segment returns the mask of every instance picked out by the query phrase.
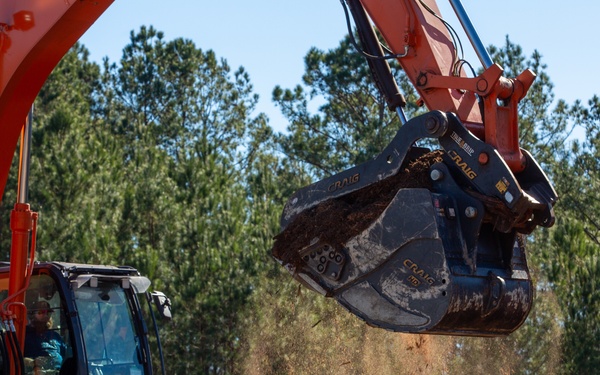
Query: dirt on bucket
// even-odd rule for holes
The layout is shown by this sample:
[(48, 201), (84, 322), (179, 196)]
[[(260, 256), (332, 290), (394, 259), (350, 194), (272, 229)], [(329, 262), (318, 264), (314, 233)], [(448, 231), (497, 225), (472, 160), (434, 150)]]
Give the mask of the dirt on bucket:
[(332, 244), (344, 244), (348, 240), (365, 230), (371, 223), (379, 217), (400, 189), (405, 188), (424, 188), (432, 190), (432, 183), (429, 176), (430, 166), (442, 160), (443, 151), (437, 150), (427, 153), (415, 159), (405, 162), (405, 167), (395, 175), (376, 183), (338, 198), (328, 200), (302, 212), (282, 232), (275, 236), (275, 242), (271, 253), (285, 264), (290, 264), (297, 267), (302, 265), (300, 251), (309, 245), (313, 239), (319, 238), (321, 242)]

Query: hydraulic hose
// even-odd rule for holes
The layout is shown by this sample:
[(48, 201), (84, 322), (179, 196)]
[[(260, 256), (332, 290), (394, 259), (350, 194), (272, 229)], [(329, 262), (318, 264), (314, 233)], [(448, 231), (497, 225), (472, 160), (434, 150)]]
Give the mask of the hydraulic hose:
[(386, 99), (388, 106), (391, 110), (396, 111), (399, 107), (403, 109), (406, 105), (406, 101), (404, 97), (401, 93), (393, 76), (389, 65), (385, 59), (382, 47), (363, 7), (359, 0), (346, 0), (356, 25), (357, 30), (365, 53), (370, 56), (367, 60), (371, 71), (377, 86)]

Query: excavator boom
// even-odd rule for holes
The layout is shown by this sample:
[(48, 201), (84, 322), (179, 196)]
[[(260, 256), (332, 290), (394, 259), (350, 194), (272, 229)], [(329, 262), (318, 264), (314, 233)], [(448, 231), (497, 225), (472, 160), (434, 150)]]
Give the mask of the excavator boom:
[(0, 201), (3, 194), (18, 140), (26, 118), (36, 96), (49, 75), (64, 55), (113, 2), (113, 0), (87, 0), (75, 1), (53, 0), (3, 0), (0, 10), (0, 134)]

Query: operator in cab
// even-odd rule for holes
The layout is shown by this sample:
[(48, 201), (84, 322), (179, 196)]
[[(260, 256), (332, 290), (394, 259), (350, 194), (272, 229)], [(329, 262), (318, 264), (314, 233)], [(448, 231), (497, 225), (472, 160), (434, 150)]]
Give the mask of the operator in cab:
[(62, 364), (66, 349), (66, 346), (60, 334), (53, 329), (53, 323), (52, 314), (55, 312), (47, 301), (40, 300), (34, 303), (28, 311), (29, 324), (26, 328), (25, 344), (24, 353), (26, 368), (38, 368), (44, 370), (59, 370)]

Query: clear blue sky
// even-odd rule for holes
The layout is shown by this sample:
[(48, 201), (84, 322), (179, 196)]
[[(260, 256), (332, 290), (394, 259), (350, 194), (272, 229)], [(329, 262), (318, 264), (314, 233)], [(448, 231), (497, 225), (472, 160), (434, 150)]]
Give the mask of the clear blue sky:
[[(163, 32), (168, 40), (180, 37), (190, 38), (200, 49), (213, 49), (218, 56), (226, 59), (233, 69), (243, 65), (249, 73), (256, 92), (260, 95), (259, 111), (267, 113), (274, 128), (284, 130), (285, 121), (271, 102), (271, 91), (276, 84), (288, 89), (299, 83), (304, 70), (303, 57), (311, 46), (325, 50), (336, 47), (347, 31), (343, 11), (339, 0), (220, 0), (216, 1), (194, 0), (117, 0), (82, 38), (81, 42), (90, 50), (92, 60), (100, 61), (105, 55), (113, 62), (118, 62), (123, 47), (128, 43), (131, 30), (138, 30), (141, 25), (151, 25)], [(527, 57), (536, 49), (542, 54), (551, 80), (555, 85), (554, 94), (570, 103), (577, 99), (587, 100), (600, 91), (600, 74), (598, 70), (599, 44), (595, 27), (600, 9), (600, 2), (583, 0), (567, 2), (555, 0), (506, 0), (502, 2), (463, 0), (463, 5), (467, 11), (484, 44), (501, 46), (508, 34), (512, 42), (522, 46)], [(441, 11), (456, 29), (460, 29), (447, 0), (437, 0)], [(471, 62), (478, 67), (478, 60), (471, 54)], [(466, 36), (462, 45), (469, 45)]]

